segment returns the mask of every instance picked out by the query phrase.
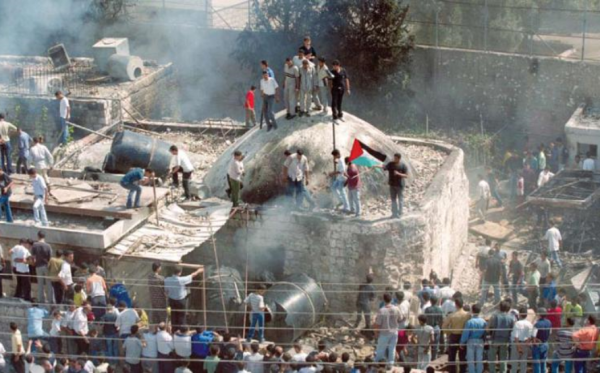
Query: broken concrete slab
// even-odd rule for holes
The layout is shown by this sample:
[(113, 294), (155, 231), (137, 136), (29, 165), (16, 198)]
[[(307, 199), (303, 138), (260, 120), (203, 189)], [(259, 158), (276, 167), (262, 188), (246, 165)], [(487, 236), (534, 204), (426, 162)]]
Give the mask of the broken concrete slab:
[(50, 194), (56, 201), (59, 204), (64, 204), (72, 202), (80, 202), (86, 200), (90, 200), (100, 195), (95, 191), (93, 187), (86, 183), (80, 183), (73, 186), (79, 189), (88, 189), (88, 192), (81, 190), (77, 190), (61, 188), (60, 186), (54, 187), (51, 189)]
[(469, 228), (472, 233), (477, 234), (484, 237), (484, 238), (496, 241), (506, 241), (510, 237), (513, 232), (513, 229), (505, 227), (499, 224), (490, 221), (486, 221), (486, 222), (473, 225)]

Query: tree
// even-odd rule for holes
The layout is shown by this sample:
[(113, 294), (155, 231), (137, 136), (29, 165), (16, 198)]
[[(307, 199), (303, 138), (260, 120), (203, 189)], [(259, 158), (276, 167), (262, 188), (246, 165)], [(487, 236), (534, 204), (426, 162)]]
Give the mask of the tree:
[(409, 10), (408, 6), (400, 6), (396, 0), (326, 0), (321, 12), (321, 16), (316, 27), (320, 40), (326, 40), (328, 54), (345, 62), (345, 66), (361, 74), (355, 74), (353, 80), (364, 88), (373, 87), (386, 80), (389, 75), (397, 73), (402, 66), (406, 67), (410, 59), (410, 52), (414, 47), (414, 39), (407, 27), (406, 18)]
[(259, 10), (273, 29), (278, 30), (286, 34), (292, 34), (297, 36), (309, 34), (314, 21), (319, 13), (319, 0), (264, 0), (259, 6)]

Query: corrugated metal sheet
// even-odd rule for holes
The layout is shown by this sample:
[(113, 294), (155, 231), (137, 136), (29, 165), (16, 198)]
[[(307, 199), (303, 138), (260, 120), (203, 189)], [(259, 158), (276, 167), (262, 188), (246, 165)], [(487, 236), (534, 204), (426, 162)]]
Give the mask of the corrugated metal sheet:
[(157, 226), (154, 218), (150, 218), (143, 226), (124, 238), (112, 248), (108, 250), (107, 254), (118, 256), (137, 257), (172, 262), (180, 262), (183, 256), (187, 254), (206, 241), (226, 224), (230, 216), (232, 204), (221, 200), (210, 200), (202, 203), (197, 210), (184, 210), (175, 204), (164, 207), (159, 213), (161, 226)]

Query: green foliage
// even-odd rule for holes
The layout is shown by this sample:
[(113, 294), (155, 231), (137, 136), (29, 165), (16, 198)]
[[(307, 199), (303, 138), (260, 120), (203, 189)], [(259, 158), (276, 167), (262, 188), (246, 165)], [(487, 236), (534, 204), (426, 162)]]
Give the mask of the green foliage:
[(261, 2), (260, 9), (269, 22), (270, 26), (287, 34), (302, 35), (307, 35), (312, 33), (312, 26), (314, 21), (320, 12), (319, 0), (265, 0)]

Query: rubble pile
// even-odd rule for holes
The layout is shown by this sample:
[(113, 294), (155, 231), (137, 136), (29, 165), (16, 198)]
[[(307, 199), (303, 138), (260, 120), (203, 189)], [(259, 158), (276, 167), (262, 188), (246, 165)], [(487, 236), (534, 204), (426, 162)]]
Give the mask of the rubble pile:
[(339, 318), (329, 322), (330, 325), (320, 327), (310, 331), (297, 342), (304, 346), (310, 346), (316, 351), (319, 341), (325, 341), (327, 348), (331, 351), (336, 352), (339, 356), (346, 352), (350, 354), (352, 361), (363, 360), (374, 353), (374, 345), (357, 329), (351, 328), (349, 323), (343, 319)]

